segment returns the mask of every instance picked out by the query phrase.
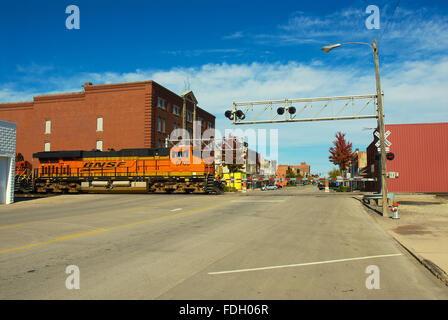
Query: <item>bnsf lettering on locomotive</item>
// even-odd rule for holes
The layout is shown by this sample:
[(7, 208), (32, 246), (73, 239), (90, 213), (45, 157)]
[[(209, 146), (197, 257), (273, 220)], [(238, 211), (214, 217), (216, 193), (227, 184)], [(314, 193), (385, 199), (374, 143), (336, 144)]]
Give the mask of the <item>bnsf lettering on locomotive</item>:
[(83, 167), (84, 168), (108, 168), (121, 167), (125, 166), (126, 163), (124, 162), (118, 162), (115, 161), (111, 162), (86, 162)]
[(105, 167), (103, 166), (107, 163), (103, 162), (96, 162), (93, 167), (94, 168), (100, 168)]

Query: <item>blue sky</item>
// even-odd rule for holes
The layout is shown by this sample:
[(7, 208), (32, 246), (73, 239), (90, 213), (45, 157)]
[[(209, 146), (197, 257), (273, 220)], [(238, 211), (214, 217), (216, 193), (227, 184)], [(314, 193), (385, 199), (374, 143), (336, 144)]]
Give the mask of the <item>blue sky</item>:
[[(365, 46), (346, 46), (325, 54), (319, 49), (324, 45), (338, 42), (379, 40), (382, 83), (385, 99), (386, 123), (447, 122), (448, 57), (448, 5), (443, 1), (283, 1), (175, 1), (32, 1), (4, 2), (0, 6), (0, 102), (31, 100), (33, 95), (58, 92), (80, 91), (82, 83), (89, 81), (95, 84), (153, 79), (177, 93), (184, 91), (186, 81), (199, 99), (200, 105), (217, 116), (217, 128), (223, 129), (232, 127), (222, 114), (236, 101), (315, 97), (375, 93), (372, 54)], [(262, 126), (279, 129), (279, 163), (293, 164), (305, 161), (310, 164), (313, 172), (327, 173), (332, 167), (328, 160), (328, 150), (337, 131), (342, 130), (358, 149), (365, 149), (371, 140), (371, 128), (376, 126), (375, 119)], [(65, 8), (72, 3), (80, 7), (80, 30), (65, 29)], [(365, 26), (367, 5), (377, 5), (380, 10), (380, 30), (368, 30)]]

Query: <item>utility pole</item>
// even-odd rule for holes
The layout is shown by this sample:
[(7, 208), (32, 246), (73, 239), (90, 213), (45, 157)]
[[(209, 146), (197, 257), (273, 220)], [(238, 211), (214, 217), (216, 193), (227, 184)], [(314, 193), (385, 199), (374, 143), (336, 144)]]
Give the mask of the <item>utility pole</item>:
[(375, 67), (376, 85), (377, 91), (376, 95), (378, 108), (377, 107), (378, 128), (380, 136), (380, 173), (379, 181), (381, 188), (380, 192), (382, 197), (382, 215), (387, 218), (388, 214), (387, 191), (387, 179), (386, 162), (385, 139), (384, 109), (383, 104), (383, 99), (380, 82), (379, 63), (378, 48), (376, 39), (374, 39), (372, 46), (368, 43), (360, 42), (356, 42), (340, 43), (322, 47), (322, 50), (327, 53), (334, 49), (343, 45), (352, 44), (357, 44), (366, 45), (370, 47), (373, 51)]
[(376, 81), (377, 93), (378, 115), (378, 123), (380, 138), (380, 175), (382, 200), (382, 215), (387, 218), (388, 215), (387, 187), (386, 151), (385, 150), (385, 132), (384, 115), (383, 98), (381, 89), (379, 69), (379, 63), (378, 48), (376, 38), (373, 41), (373, 48), (375, 67)]

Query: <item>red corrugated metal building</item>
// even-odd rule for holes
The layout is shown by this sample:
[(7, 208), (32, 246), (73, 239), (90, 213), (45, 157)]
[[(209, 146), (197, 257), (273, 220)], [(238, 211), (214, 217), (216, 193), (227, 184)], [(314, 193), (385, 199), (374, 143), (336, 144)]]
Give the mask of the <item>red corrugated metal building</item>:
[[(387, 172), (394, 172), (398, 173), (398, 177), (394, 178), (388, 178), (388, 192), (448, 192), (448, 122), (440, 123), (400, 124), (394, 124), (386, 125), (386, 130), (391, 132), (387, 138), (392, 144), (389, 151), (395, 154), (395, 159), (387, 162)], [(379, 169), (378, 162), (375, 158), (377, 151), (375, 143), (379, 140), (374, 135), (374, 140), (367, 149), (368, 164), (369, 177), (378, 177)], [(380, 191), (377, 182), (368, 184), (368, 191)]]

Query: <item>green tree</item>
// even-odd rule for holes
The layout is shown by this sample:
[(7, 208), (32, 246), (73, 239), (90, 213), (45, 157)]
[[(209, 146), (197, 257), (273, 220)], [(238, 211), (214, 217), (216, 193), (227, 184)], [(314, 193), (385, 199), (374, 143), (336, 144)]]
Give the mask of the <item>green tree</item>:
[(332, 179), (336, 179), (337, 176), (341, 176), (341, 171), (336, 168), (328, 172), (329, 177)]
[(298, 176), (295, 170), (294, 170), (290, 168), (289, 167), (286, 174), (286, 178), (297, 178)]

